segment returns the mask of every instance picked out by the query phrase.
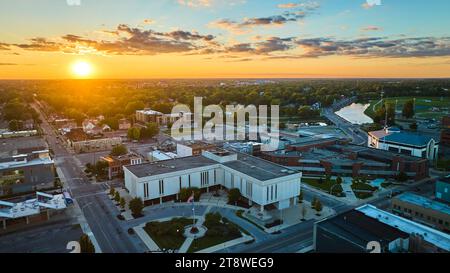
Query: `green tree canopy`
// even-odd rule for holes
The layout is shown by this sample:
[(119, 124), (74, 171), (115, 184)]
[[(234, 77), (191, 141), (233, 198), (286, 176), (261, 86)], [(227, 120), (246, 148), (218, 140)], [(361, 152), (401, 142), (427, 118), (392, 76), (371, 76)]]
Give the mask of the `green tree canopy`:
[(133, 198), (135, 199), (130, 200), (129, 205), (129, 207), (133, 215), (138, 216), (142, 215), (142, 211), (144, 207), (144, 203), (143, 203), (142, 199), (138, 198)]
[(414, 101), (412, 100), (408, 100), (403, 106), (403, 108), (402, 113), (403, 117), (408, 118), (412, 118), (414, 115)]
[(126, 146), (124, 145), (120, 145), (113, 147), (113, 148), (111, 152), (112, 157), (113, 156), (117, 156), (126, 155), (128, 152), (128, 150)]
[(95, 248), (88, 235), (84, 234), (80, 237), (79, 244), (80, 242), (80, 249), (81, 253), (95, 253)]

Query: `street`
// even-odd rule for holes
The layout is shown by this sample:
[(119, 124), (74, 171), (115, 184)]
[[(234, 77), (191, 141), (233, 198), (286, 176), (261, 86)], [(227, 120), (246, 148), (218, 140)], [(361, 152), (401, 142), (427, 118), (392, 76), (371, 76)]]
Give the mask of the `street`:
[(128, 253), (141, 252), (146, 251), (139, 245), (140, 241), (130, 236), (117, 218), (119, 212), (106, 194), (107, 187), (104, 183), (100, 184), (92, 184), (83, 171), (81, 166), (78, 165), (73, 155), (68, 152), (58, 141), (57, 136), (45, 117), (40, 108), (34, 103), (33, 106), (40, 115), (43, 122), (40, 126), (46, 135), (45, 137), (50, 147), (54, 153), (56, 167), (59, 168), (64, 176), (65, 188), (69, 191), (80, 207), (83, 217), (85, 218), (103, 253)]

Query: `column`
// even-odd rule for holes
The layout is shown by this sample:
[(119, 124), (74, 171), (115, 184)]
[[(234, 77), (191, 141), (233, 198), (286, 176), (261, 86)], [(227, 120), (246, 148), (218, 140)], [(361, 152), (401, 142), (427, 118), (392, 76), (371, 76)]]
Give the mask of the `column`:
[(160, 198), (160, 204), (164, 203), (163, 202), (163, 198), (161, 196)]
[(260, 208), (260, 212), (263, 213), (264, 213), (264, 205), (261, 205)]
[(3, 229), (7, 230), (6, 229), (6, 219), (3, 219)]
[(29, 219), (30, 218), (26, 217), (26, 224), (29, 224)]
[(47, 216), (47, 220), (50, 220), (50, 210), (47, 210), (46, 212)]

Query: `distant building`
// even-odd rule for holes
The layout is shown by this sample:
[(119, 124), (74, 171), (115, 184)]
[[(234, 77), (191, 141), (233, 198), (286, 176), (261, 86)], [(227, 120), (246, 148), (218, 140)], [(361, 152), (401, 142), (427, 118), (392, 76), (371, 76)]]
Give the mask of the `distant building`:
[(86, 134), (93, 135), (101, 134), (103, 131), (103, 129), (101, 125), (100, 127), (98, 120), (86, 119), (88, 120), (83, 121), (82, 126), (83, 130)]
[(0, 132), (0, 139), (4, 139), (22, 137), (28, 137), (35, 136), (39, 133), (38, 132), (37, 130), (19, 131), (14, 131), (12, 132), (8, 130), (4, 130)]
[(450, 206), (446, 204), (415, 194), (407, 192), (392, 199), (392, 210), (394, 213), (417, 222), (422, 223), (443, 231), (450, 232)]
[(119, 125), (119, 130), (126, 130), (130, 129), (132, 125), (131, 126), (131, 122), (128, 119), (124, 118), (125, 119), (121, 119), (118, 121)]
[(161, 161), (166, 160), (178, 158), (178, 155), (174, 153), (170, 152), (165, 152), (157, 150), (153, 151), (148, 153), (148, 160), (151, 162)]
[(109, 180), (113, 179), (115, 177), (119, 176), (123, 174), (123, 166), (141, 164), (143, 159), (139, 156), (133, 153), (129, 153), (129, 154), (118, 156), (109, 156), (101, 157), (100, 160), (102, 160), (108, 163), (108, 176)]
[(82, 129), (73, 129), (65, 135), (67, 139), (68, 145), (77, 153), (84, 153), (102, 151), (107, 151), (112, 150), (112, 148), (121, 144), (122, 144), (122, 137), (112, 137), (108, 138), (102, 137), (98, 138), (94, 138), (85, 133)]
[(216, 145), (200, 141), (188, 141), (186, 142), (177, 144), (177, 155), (180, 157), (196, 156), (201, 155), (203, 151), (213, 150), (216, 149)]
[(163, 113), (146, 108), (147, 109), (141, 110), (137, 110), (136, 113), (136, 121), (145, 124), (151, 122), (161, 124), (162, 116), (163, 118)]
[(244, 153), (256, 156), (260, 155), (261, 151), (261, 143), (253, 142), (234, 142), (230, 143), (226, 143), (222, 146), (226, 149), (232, 150), (237, 152)]
[(54, 124), (57, 129), (67, 130), (69, 131), (78, 127), (77, 122), (73, 119), (57, 119), (53, 121)]
[(437, 159), (439, 147), (439, 142), (432, 138), (432, 137), (417, 133), (407, 132), (403, 132), (397, 128), (393, 127), (368, 133), (368, 143), (369, 147), (393, 152), (408, 155), (424, 158), (431, 160)]
[(450, 203), (450, 176), (446, 176), (448, 177), (441, 178), (436, 181), (436, 187), (435, 191), (436, 197), (437, 199), (447, 203)]
[(440, 141), (441, 144), (446, 146), (450, 146), (450, 116), (444, 116), (442, 120), (441, 130)]
[(220, 149), (211, 151), (204, 151), (201, 155), (174, 159), (124, 167), (125, 179), (125, 185), (132, 197), (139, 197), (147, 203), (159, 203), (177, 199), (180, 190), (184, 188), (196, 187), (204, 191), (208, 191), (223, 187), (230, 189), (238, 188), (243, 196), (248, 200), (249, 205), (258, 205), (262, 213), (266, 206), (272, 205), (279, 209), (284, 209), (297, 204), (297, 197), (300, 191), (301, 173), (289, 170), (283, 167), (249, 155), (240, 154)]
[(147, 122), (152, 122), (156, 123), (160, 125), (165, 125), (172, 124), (179, 120), (184, 118), (188, 120), (191, 120), (192, 113), (187, 113), (183, 112), (177, 113), (164, 114), (160, 112), (152, 110), (147, 108), (148, 109), (141, 110), (137, 110), (136, 113), (136, 120), (141, 123), (144, 124), (149, 123)]
[(419, 180), (428, 177), (429, 171), (429, 164), (428, 160), (402, 154), (398, 154), (387, 151), (370, 148), (363, 146), (349, 144), (345, 141), (335, 138), (325, 138), (323, 139), (316, 139), (300, 143), (287, 145), (285, 149), (269, 152), (262, 152), (260, 157), (275, 163), (293, 168), (311, 176), (336, 175), (344, 177), (353, 177), (364, 176), (370, 178), (394, 178), (403, 171), (410, 179)]
[(405, 252), (414, 253), (448, 253), (450, 250), (450, 236), (442, 232), (379, 209), (371, 205), (365, 205), (358, 208), (318, 222), (314, 226), (314, 247), (316, 252), (321, 253), (367, 253), (373, 251), (373, 245), (378, 243), (380, 253), (401, 253)]

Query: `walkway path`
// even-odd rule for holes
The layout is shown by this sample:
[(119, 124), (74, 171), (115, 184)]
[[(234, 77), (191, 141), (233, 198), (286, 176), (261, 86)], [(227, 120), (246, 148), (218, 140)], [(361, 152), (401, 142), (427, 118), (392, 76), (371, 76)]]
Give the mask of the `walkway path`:
[(345, 198), (347, 202), (351, 203), (355, 203), (359, 200), (356, 196), (352, 189), (351, 184), (352, 186), (352, 178), (348, 177), (344, 177), (343, 179), (343, 183), (341, 185), (344, 192), (346, 196)]
[[(194, 238), (187, 238), (184, 242), (182, 246), (180, 247), (179, 252), (180, 253), (187, 253), (191, 245), (194, 240)], [(208, 214), (212, 207), (210, 206), (208, 206), (205, 211), (202, 217), (200, 217), (196, 224), (198, 226), (200, 226), (204, 224), (206, 214)]]

